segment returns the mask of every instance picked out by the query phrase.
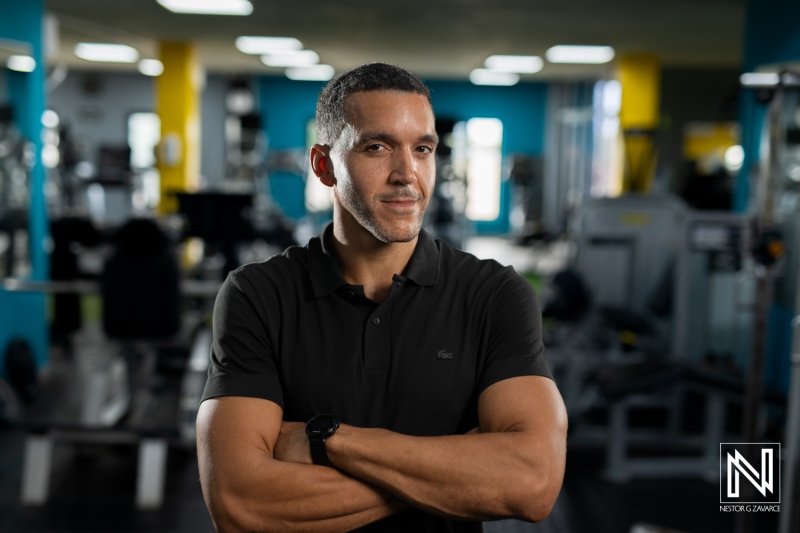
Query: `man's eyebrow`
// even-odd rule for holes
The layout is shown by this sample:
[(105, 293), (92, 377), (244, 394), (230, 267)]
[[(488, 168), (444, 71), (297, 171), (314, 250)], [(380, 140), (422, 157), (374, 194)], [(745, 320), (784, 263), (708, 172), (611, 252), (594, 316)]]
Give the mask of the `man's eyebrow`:
[(362, 144), (369, 141), (390, 141), (395, 138), (389, 134), (385, 133), (365, 131), (356, 139), (355, 144)]
[[(372, 141), (391, 141), (395, 139), (392, 135), (386, 133), (365, 131), (356, 140), (355, 144), (361, 144)], [(438, 144), (440, 138), (435, 134), (426, 134), (419, 137), (418, 141), (434, 144)]]

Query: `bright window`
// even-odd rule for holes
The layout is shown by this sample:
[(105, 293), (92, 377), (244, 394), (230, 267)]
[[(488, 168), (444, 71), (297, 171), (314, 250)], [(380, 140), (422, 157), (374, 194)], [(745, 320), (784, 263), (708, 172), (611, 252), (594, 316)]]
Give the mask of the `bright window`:
[(160, 141), (161, 128), (159, 114), (147, 112), (138, 112), (129, 114), (128, 121), (128, 143), (131, 149), (131, 167), (139, 172), (140, 185), (133, 195), (133, 204), (136, 209), (153, 208), (160, 202), (160, 173), (154, 168), (156, 164), (155, 150)]
[(475, 221), (495, 221), (499, 216), (500, 210), (502, 162), (503, 123), (497, 118), (474, 118), (456, 124), (453, 133), (453, 165), (455, 173), (467, 176), (467, 199), (466, 214), (469, 219)]
[(128, 142), (131, 149), (131, 166), (136, 169), (141, 169), (152, 168), (156, 164), (155, 155), (155, 149), (160, 140), (160, 117), (155, 113), (151, 113), (139, 112), (130, 114), (128, 118)]

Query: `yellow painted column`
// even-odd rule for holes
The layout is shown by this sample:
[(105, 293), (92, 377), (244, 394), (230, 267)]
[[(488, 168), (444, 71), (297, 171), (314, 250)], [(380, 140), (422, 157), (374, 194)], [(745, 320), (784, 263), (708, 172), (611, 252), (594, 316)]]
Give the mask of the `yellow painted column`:
[(174, 213), (177, 209), (177, 201), (173, 193), (197, 190), (199, 185), (200, 175), (200, 100), (202, 71), (194, 44), (165, 42), (160, 44), (160, 59), (164, 66), (164, 71), (157, 79), (156, 109), (161, 121), (161, 140), (158, 151), (157, 166), (160, 173), (161, 186), (160, 213)]
[(622, 96), (620, 112), (620, 125), (624, 142), (625, 164), (622, 192), (648, 192), (651, 187), (655, 170), (656, 155), (655, 136), (659, 125), (660, 85), (660, 61), (656, 56), (645, 54), (622, 55), (618, 61), (618, 78), (621, 86)]

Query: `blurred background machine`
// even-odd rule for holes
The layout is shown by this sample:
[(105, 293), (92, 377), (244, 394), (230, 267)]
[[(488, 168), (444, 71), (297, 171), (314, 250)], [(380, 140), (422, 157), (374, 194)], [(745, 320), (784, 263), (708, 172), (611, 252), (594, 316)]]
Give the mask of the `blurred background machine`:
[(32, 147), (14, 124), (12, 107), (0, 106), (0, 247), (4, 261), (1, 266), (3, 275), (7, 277), (25, 274), (18, 269), (24, 268), (27, 263), (28, 212), (30, 203), (30, 180), (29, 173), (33, 163)]

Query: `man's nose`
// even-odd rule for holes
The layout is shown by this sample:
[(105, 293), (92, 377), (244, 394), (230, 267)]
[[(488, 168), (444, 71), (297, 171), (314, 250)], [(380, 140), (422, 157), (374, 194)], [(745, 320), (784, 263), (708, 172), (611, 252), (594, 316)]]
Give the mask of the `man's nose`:
[(393, 166), (390, 180), (394, 183), (405, 185), (410, 185), (417, 181), (417, 162), (410, 150), (399, 150), (394, 154), (393, 161)]

